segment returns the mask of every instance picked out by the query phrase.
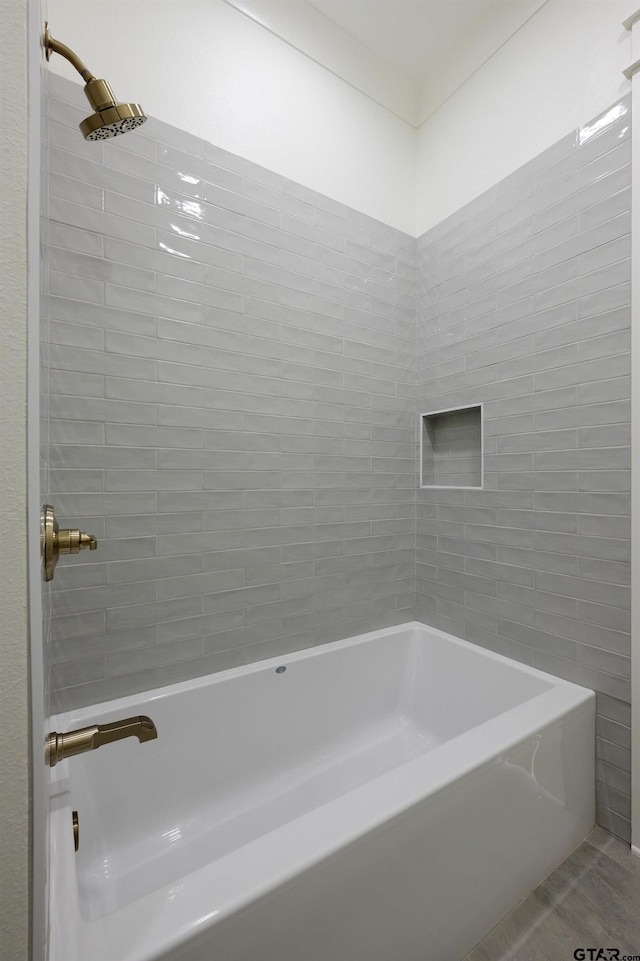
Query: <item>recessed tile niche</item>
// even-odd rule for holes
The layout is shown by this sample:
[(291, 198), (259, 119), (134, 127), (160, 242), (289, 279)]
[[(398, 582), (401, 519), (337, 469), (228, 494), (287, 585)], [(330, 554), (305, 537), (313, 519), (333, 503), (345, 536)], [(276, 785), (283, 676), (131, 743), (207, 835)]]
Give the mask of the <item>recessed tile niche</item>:
[(420, 486), (424, 488), (472, 488), (479, 489), (483, 487), (482, 405), (478, 405), (425, 413), (421, 415), (420, 432)]

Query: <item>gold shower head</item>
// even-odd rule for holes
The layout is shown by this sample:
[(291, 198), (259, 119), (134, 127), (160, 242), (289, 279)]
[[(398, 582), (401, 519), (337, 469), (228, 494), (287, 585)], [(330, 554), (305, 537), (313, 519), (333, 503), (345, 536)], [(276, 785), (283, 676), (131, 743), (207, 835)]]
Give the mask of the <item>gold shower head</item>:
[(101, 140), (125, 133), (144, 123), (147, 118), (139, 104), (117, 102), (109, 85), (106, 81), (93, 78), (85, 85), (85, 93), (95, 112), (81, 122), (79, 128), (86, 140)]
[(48, 61), (52, 52), (58, 53), (69, 61), (85, 80), (85, 94), (95, 112), (80, 123), (80, 130), (86, 140), (102, 140), (125, 133), (144, 123), (148, 119), (138, 103), (118, 103), (109, 85), (106, 81), (95, 78), (73, 51), (65, 45), (51, 37), (46, 22), (43, 44)]

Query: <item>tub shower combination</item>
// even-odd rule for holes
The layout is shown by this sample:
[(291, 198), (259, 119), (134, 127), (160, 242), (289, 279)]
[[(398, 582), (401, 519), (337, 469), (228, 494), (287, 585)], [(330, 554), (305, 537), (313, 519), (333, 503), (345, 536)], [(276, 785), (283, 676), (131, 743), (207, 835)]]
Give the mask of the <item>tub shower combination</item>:
[[(594, 693), (425, 626), (414, 622), (53, 717), (46, 757), (52, 769), (49, 961), (298, 961), (459, 961), (492, 927), (586, 836), (594, 821)], [(75, 54), (45, 33), (45, 49), (65, 56), (83, 76), (94, 114), (80, 124), (85, 138), (102, 139), (126, 132), (147, 119), (138, 104), (117, 104), (107, 84), (93, 77)], [(51, 579), (58, 554), (96, 548), (95, 539), (78, 531), (59, 531), (52, 513), (45, 513), (45, 579)]]
[[(585, 837), (594, 822), (594, 693), (421, 625), (412, 623), (59, 716), (53, 719), (58, 730), (114, 721), (125, 715), (150, 715), (159, 737), (141, 746), (133, 739), (59, 763), (54, 770), (52, 831), (54, 872), (51, 880), (52, 934), (50, 961), (246, 961), (251, 958), (321, 961), (460, 960), (488, 930)], [(74, 854), (72, 811), (79, 814), (79, 851)]]

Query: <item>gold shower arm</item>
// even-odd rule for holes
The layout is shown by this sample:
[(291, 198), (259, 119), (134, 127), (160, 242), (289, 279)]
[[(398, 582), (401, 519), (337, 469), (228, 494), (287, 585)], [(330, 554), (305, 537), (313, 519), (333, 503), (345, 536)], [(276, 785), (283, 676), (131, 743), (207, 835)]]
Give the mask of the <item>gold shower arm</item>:
[(119, 135), (133, 129), (146, 121), (147, 117), (138, 103), (119, 103), (106, 80), (96, 78), (74, 52), (64, 44), (52, 38), (49, 32), (48, 22), (45, 22), (43, 45), (48, 62), (52, 52), (57, 53), (66, 59), (78, 72), (85, 82), (84, 92), (94, 111), (92, 115), (84, 119), (79, 125), (81, 133), (88, 140), (99, 140)]
[(44, 47), (47, 61), (49, 61), (52, 52), (56, 53), (67, 59), (83, 78), (86, 83), (96, 78), (80, 59), (69, 47), (52, 37), (49, 32), (48, 22), (45, 22)]

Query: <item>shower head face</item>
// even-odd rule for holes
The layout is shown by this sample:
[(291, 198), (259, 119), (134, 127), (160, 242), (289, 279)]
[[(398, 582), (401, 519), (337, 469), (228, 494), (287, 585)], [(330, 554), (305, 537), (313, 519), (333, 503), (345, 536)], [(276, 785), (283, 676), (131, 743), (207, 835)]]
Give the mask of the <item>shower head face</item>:
[(111, 138), (128, 132), (145, 123), (147, 118), (139, 104), (131, 103), (114, 103), (94, 113), (80, 123), (80, 130), (86, 140), (101, 140)]

